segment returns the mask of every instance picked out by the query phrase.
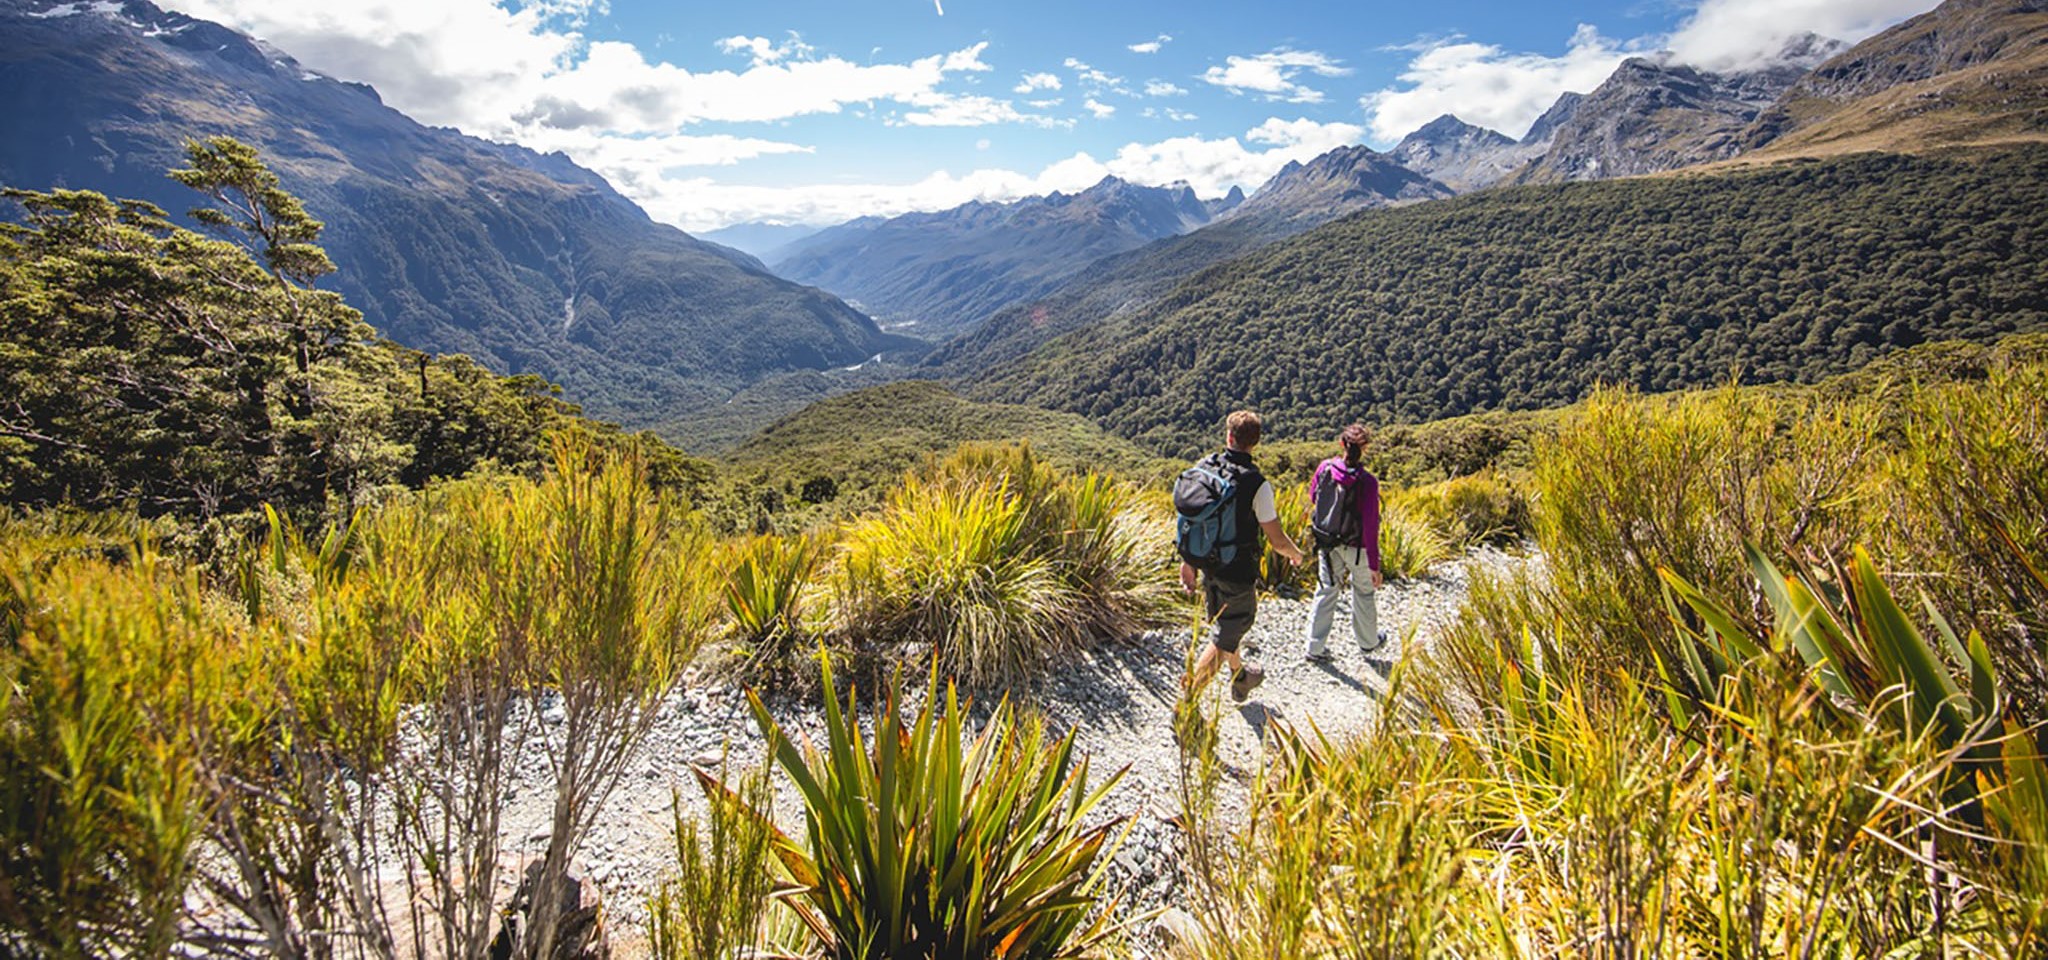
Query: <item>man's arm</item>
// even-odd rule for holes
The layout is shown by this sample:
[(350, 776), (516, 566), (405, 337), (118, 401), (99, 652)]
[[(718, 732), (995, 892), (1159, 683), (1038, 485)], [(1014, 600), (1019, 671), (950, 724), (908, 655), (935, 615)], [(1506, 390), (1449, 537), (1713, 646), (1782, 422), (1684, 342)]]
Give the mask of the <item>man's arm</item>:
[(1303, 552), (1287, 533), (1278, 518), (1261, 522), (1261, 528), (1276, 551), (1289, 559), (1291, 563), (1300, 564), (1304, 562)]

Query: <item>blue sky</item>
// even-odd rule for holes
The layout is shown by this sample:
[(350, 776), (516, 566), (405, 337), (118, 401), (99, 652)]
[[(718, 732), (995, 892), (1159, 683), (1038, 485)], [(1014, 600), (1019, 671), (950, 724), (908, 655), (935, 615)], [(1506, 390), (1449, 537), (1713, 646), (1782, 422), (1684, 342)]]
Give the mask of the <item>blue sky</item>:
[(1758, 66), (1802, 30), (1852, 41), (1934, 5), (1932, 0), (1599, 0), (1562, 4), (1434, 0), (1398, 3), (1278, 3), (943, 0), (687, 3), (622, 0), (167, 0), (167, 5), (229, 24), (272, 42), (315, 71), (376, 85), (387, 102), (422, 121), (568, 155), (605, 175), (658, 218), (695, 231), (748, 221), (819, 223), (1085, 187), (1109, 173), (1149, 184), (1185, 180), (1207, 195), (1256, 186), (1286, 162), (1355, 142), (1382, 148), (1445, 111), (1516, 136), (1564, 90), (1589, 91), (1625, 56), (1662, 51), (1711, 70)]

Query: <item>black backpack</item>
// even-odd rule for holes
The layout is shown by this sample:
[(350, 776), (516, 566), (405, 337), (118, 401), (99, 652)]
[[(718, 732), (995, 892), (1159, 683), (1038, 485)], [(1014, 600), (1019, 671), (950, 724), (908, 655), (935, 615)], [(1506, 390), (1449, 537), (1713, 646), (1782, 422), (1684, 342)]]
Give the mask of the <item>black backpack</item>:
[(1311, 530), (1317, 546), (1322, 549), (1337, 546), (1359, 547), (1364, 543), (1359, 499), (1369, 475), (1363, 468), (1353, 468), (1339, 464), (1334, 467), (1327, 462), (1318, 469), (1312, 507)]
[(1177, 516), (1176, 548), (1182, 559), (1198, 570), (1215, 573), (1233, 564), (1239, 551), (1239, 535), (1237, 529), (1238, 472), (1213, 457), (1206, 458), (1183, 471), (1175, 482), (1173, 496)]

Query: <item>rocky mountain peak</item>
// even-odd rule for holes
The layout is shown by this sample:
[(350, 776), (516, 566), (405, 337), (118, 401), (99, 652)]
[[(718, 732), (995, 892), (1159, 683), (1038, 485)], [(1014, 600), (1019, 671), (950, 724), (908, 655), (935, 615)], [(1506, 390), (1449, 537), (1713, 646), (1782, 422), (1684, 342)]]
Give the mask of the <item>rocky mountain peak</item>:
[(1585, 98), (1583, 94), (1566, 91), (1531, 126), (1520, 141), (1522, 145), (1540, 145), (1547, 147), (1560, 126), (1569, 121)]
[(1359, 144), (1335, 148), (1304, 164), (1290, 161), (1231, 214), (1233, 219), (1262, 218), (1279, 222), (1323, 222), (1357, 209), (1395, 205), (1411, 201), (1449, 196), (1452, 190), (1390, 157)]
[(1527, 157), (1515, 155), (1515, 141), (1499, 132), (1467, 123), (1453, 115), (1445, 114), (1404, 137), (1389, 154), (1394, 161), (1462, 192), (1483, 187), (1497, 181), (1526, 161)]

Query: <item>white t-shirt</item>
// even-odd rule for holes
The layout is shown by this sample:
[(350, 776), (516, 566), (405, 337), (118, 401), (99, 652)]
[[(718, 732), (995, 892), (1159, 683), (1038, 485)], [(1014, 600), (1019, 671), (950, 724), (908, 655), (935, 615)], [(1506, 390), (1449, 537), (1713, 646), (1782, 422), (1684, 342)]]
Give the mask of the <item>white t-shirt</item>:
[(1255, 492), (1253, 503), (1255, 518), (1261, 524), (1278, 519), (1278, 515), (1274, 489), (1270, 482), (1263, 482), (1259, 489)]

